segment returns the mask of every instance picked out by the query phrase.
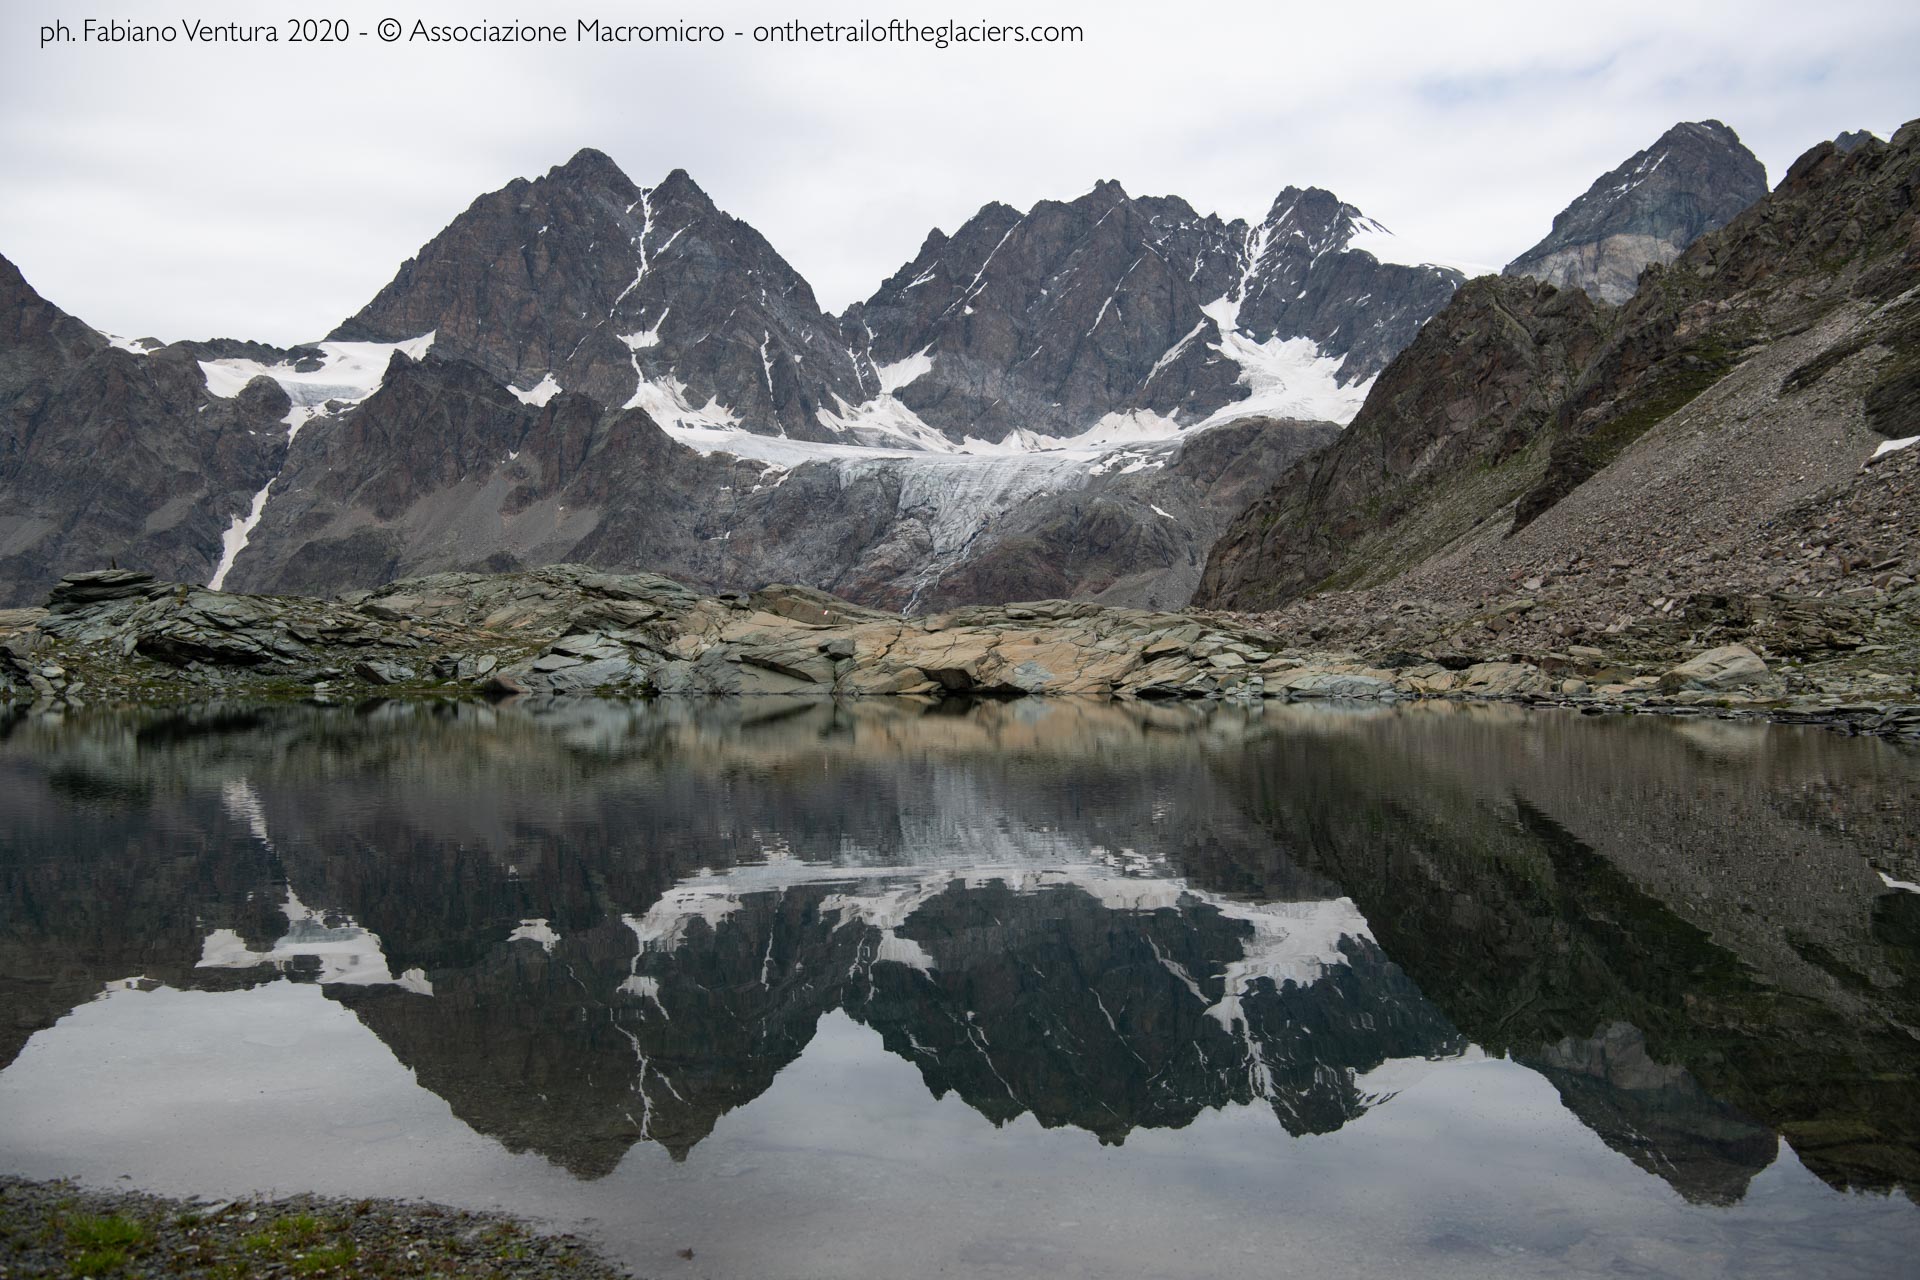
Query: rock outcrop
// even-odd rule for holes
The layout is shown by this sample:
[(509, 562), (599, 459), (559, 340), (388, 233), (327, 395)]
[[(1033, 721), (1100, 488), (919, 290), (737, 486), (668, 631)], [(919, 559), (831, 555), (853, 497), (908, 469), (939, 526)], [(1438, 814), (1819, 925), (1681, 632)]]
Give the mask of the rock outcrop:
[[(1777, 677), (1727, 649), (1685, 666), (1689, 645), (1677, 637), (1634, 657), (1581, 646), (1581, 653), (1466, 653), (1295, 646), (1280, 635), (1226, 616), (1166, 613), (1063, 600), (956, 608), (913, 619), (864, 607), (806, 587), (776, 586), (748, 595), (707, 596), (663, 577), (561, 565), (521, 573), (428, 575), (334, 601), (230, 594), (113, 572), (73, 575), (50, 609), (0, 612), (0, 703), (21, 702), (44, 709), (241, 699), (490, 698), (537, 695), (991, 698), (1065, 695), (1131, 701), (1489, 701), (1814, 721), (1893, 736), (1920, 737), (1920, 689), (1848, 684), (1849, 696), (1826, 697), (1826, 671), (1814, 664)], [(1920, 651), (1920, 592), (1906, 642)]]
[(1558, 286), (1582, 288), (1598, 299), (1619, 305), (1632, 296), (1645, 266), (1669, 263), (1700, 235), (1725, 225), (1767, 191), (1765, 168), (1729, 128), (1715, 119), (1675, 125), (1652, 144), (1596, 180), (1588, 191), (1555, 217), (1550, 235), (1504, 268), (1507, 275), (1526, 275)]

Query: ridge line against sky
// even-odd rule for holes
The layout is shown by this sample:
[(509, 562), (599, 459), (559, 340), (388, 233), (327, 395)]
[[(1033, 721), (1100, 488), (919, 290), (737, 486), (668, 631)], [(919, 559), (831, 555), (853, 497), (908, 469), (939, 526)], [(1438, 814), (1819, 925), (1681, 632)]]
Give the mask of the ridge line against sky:
[[(1805, 148), (1849, 128), (1888, 134), (1919, 111), (1920, 6), (1886, 0), (1836, 0), (1810, 22), (1800, 4), (1610, 4), (1603, 14), (1517, 4), (1375, 4), (1358, 16), (1304, 4), (1240, 5), (1195, 18), (1161, 4), (983, 0), (779, 3), (754, 0), (529, 7), (444, 0), (341, 0), (329, 7), (368, 28), (376, 18), (707, 20), (733, 30), (792, 19), (1062, 22), (1085, 27), (1085, 44), (1036, 48), (781, 47), (732, 38), (718, 46), (428, 49), (408, 46), (36, 47), (39, 24), (83, 15), (53, 0), (12, 0), (0, 26), (0, 247), (45, 297), (95, 326), (129, 336), (311, 341), (355, 311), (477, 195), (546, 171), (586, 145), (604, 150), (641, 186), (684, 166), (722, 208), (760, 230), (834, 312), (869, 294), (938, 227), (950, 233), (984, 204), (1073, 198), (1111, 177), (1133, 195), (1180, 195), (1203, 214), (1257, 221), (1283, 186), (1324, 186), (1395, 230), (1417, 256), (1499, 266), (1544, 237), (1554, 216), (1598, 177), (1680, 120), (1723, 119), (1765, 163), (1771, 184)], [(263, 20), (259, 5), (209, 0), (195, 8), (207, 20)], [(97, 17), (160, 19), (152, 4)]]

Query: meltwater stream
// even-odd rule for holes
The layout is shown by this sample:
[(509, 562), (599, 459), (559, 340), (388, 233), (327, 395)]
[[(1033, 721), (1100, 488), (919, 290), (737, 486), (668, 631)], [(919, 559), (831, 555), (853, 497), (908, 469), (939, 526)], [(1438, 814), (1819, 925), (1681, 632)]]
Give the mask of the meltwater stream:
[(1920, 892), (1920, 757), (1891, 743), (1709, 721), (1596, 720), (1503, 708), (1160, 710), (1062, 701), (949, 706), (749, 700), (455, 707), (277, 708), (15, 720), (0, 742), (0, 1171), (193, 1196), (293, 1191), (412, 1197), (518, 1212), (586, 1231), (638, 1274), (715, 1276), (1425, 1274), (1429, 1275), (1905, 1276), (1920, 1241)]

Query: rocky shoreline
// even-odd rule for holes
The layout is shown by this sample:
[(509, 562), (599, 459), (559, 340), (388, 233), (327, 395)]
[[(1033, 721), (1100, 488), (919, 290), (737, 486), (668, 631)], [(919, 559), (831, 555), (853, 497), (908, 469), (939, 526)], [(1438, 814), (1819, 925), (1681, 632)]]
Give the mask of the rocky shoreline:
[(396, 1277), (461, 1276), (507, 1279), (566, 1276), (582, 1280), (624, 1280), (628, 1273), (600, 1259), (589, 1244), (571, 1235), (544, 1232), (513, 1217), (403, 1201), (314, 1197), (179, 1200), (135, 1192), (89, 1189), (70, 1182), (0, 1177), (0, 1276), (230, 1277), (263, 1275)]
[(1501, 626), (1478, 628), (1491, 642), (1483, 652), (1462, 649), (1457, 626), (1423, 637), (1402, 626), (1349, 635), (1339, 649), (1259, 620), (1221, 613), (1159, 613), (1062, 600), (966, 608), (913, 619), (862, 607), (808, 588), (775, 585), (749, 595), (705, 596), (663, 577), (561, 565), (512, 574), (433, 574), (330, 600), (221, 593), (119, 568), (68, 575), (42, 608), (0, 612), (0, 702), (34, 711), (243, 700), (294, 700), (347, 705), (373, 698), (614, 696), (1001, 697), (1073, 695), (1127, 699), (1498, 701), (1605, 711), (1767, 718), (1920, 741), (1920, 682), (1915, 679), (1907, 608), (1873, 618), (1829, 619), (1830, 603), (1761, 599), (1677, 601), (1656, 626), (1629, 630), (1601, 644), (1523, 649), (1500, 647)]

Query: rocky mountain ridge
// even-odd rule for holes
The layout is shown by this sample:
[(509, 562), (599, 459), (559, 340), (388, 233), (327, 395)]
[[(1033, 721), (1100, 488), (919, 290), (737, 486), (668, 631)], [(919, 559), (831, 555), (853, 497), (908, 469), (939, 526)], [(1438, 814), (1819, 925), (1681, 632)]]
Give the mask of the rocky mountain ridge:
[(1187, 426), (1253, 412), (1345, 421), (1370, 381), (1464, 278), (1452, 268), (1383, 262), (1351, 244), (1363, 230), (1384, 242), (1383, 229), (1325, 190), (1287, 187), (1257, 225), (1200, 215), (1178, 197), (1134, 198), (1110, 180), (1072, 202), (1043, 201), (1025, 213), (990, 203), (949, 237), (935, 230), (916, 257), (844, 317), (849, 334), (881, 366), (896, 370), (898, 402), (951, 439), (999, 442), (1012, 435), (1073, 436), (1134, 414)]
[[(48, 417), (30, 455), (21, 429), (0, 483), (27, 511), (9, 532), (0, 600), (31, 601), (72, 555), (150, 565), (171, 577), (259, 589), (337, 592), (434, 569), (506, 569), (567, 559), (666, 571), (713, 590), (796, 579), (880, 606), (908, 609), (1057, 593), (1172, 608), (1189, 596), (1208, 547), (1250, 487), (1331, 438), (1331, 426), (1271, 415), (1277, 405), (1349, 413), (1373, 364), (1453, 286), (1447, 273), (1382, 265), (1339, 248), (1364, 220), (1323, 193), (1295, 191), (1258, 234), (1161, 199), (1141, 208), (1185, 213), (1187, 247), (1216, 261), (1178, 286), (1180, 336), (1129, 339), (1140, 384), (1156, 362), (1194, 374), (1214, 390), (1163, 417), (1119, 393), (1016, 431), (984, 427), (977, 457), (919, 419), (901, 399), (939, 362), (925, 351), (898, 361), (875, 354), (894, 340), (873, 308), (853, 340), (758, 233), (720, 211), (683, 171), (643, 190), (590, 149), (541, 178), (482, 196), (325, 342), (284, 350), (239, 341), (161, 344), (109, 339), (47, 304), (11, 271), (23, 316), (7, 358), (22, 385), (9, 418)], [(1344, 342), (1307, 381), (1355, 380), (1333, 403), (1287, 391), (1292, 372), (1247, 385), (1244, 362), (1217, 349), (1230, 340), (1252, 354), (1301, 342), (1266, 296), (1282, 283), (1333, 344), (1331, 261), (1339, 278), (1382, 295), (1411, 280), (1424, 298)], [(138, 381), (65, 389), (63, 344), (132, 370), (141, 359), (205, 387), (170, 390), (176, 427), (147, 435), (118, 493), (88, 472), (102, 445), (60, 414), (139, 420), (169, 411), (125, 398)], [(1107, 219), (1121, 238), (1048, 277), (1078, 300), (1049, 323), (1076, 324), (1095, 289), (1118, 290), (1116, 254), (1154, 257), (1155, 212)], [(1023, 230), (1001, 265), (982, 275), (983, 304), (1032, 286), (1004, 273), (1027, 249)], [(1012, 217), (1052, 235), (1106, 189), (1079, 202)], [(1255, 320), (1248, 334), (1200, 314), (1212, 289)], [(237, 416), (245, 425), (220, 445), (234, 460), (206, 459), (201, 429)], [(1189, 447), (1181, 425), (1238, 416), (1229, 433)], [(1105, 327), (1146, 323), (1129, 300)], [(1051, 432), (1084, 433), (1063, 452)]]
[[(1497, 643), (1562, 649), (1638, 632), (1670, 644), (1742, 632), (1792, 614), (1855, 618), (1809, 651), (1799, 640), (1773, 653), (1849, 653), (1880, 628), (1901, 653), (1902, 602), (1920, 570), (1905, 518), (1914, 469), (1906, 442), (1919, 435), (1913, 377), (1920, 253), (1915, 190), (1920, 164), (1920, 123), (1846, 151), (1824, 142), (1799, 159), (1773, 193), (1663, 267), (1650, 267), (1637, 294), (1622, 308), (1522, 278), (1474, 281), (1382, 376), (1367, 407), (1337, 444), (1306, 461), (1248, 509), (1214, 550), (1196, 604), (1286, 612), (1266, 622), (1435, 651)], [(1896, 673), (1901, 659), (1861, 656), (1860, 669)]]
[[(120, 561), (222, 586), (321, 593), (371, 588), (397, 576), (445, 570), (506, 570), (566, 560), (666, 572), (710, 591), (794, 580), (881, 608), (915, 611), (1026, 597), (1074, 597), (1155, 608), (1177, 607), (1193, 592), (1209, 549), (1238, 508), (1331, 434), (1460, 280), (1455, 271), (1380, 261), (1386, 231), (1325, 190), (1286, 188), (1258, 225), (1199, 215), (1178, 198), (1134, 198), (1110, 181), (1075, 201), (986, 207), (951, 237), (935, 231), (915, 260), (842, 318), (824, 314), (799, 275), (753, 229), (721, 212), (682, 170), (645, 189), (589, 149), (545, 175), (480, 197), (326, 342), (285, 350), (238, 342), (160, 344), (109, 339), (56, 312), (11, 272), (20, 319), (0, 367), (0, 395), (9, 395), (0, 488), (16, 515), (0, 540), (0, 603), (36, 600), (61, 569)], [(1584, 451), (1566, 451), (1537, 483), (1536, 508), (1592, 466)], [(1410, 404), (1427, 399), (1417, 361), (1396, 373), (1390, 396)], [(168, 421), (123, 450), (106, 423)], [(80, 356), (121, 375), (66, 383)], [(130, 464), (106, 485), (92, 460), (103, 455)], [(1317, 532), (1357, 528), (1345, 510)], [(157, 370), (183, 385), (149, 393)]]
[(637, 187), (603, 154), (588, 148), (542, 177), (484, 195), (409, 261), (370, 304), (331, 334), (332, 339), (399, 343), (432, 332), (441, 354), (472, 361), (529, 397), (576, 390), (611, 406), (644, 407), (663, 428), (737, 429), (794, 439), (941, 449), (1082, 435), (1106, 421), (1145, 413), (1174, 426), (1251, 413), (1344, 420), (1357, 407), (1366, 382), (1461, 282), (1456, 270), (1385, 263), (1348, 245), (1364, 232), (1378, 248), (1391, 236), (1325, 190), (1286, 188), (1260, 224), (1200, 215), (1178, 197), (1133, 198), (1111, 180), (1073, 201), (1042, 201), (1026, 213), (990, 203), (950, 237), (934, 229), (917, 257), (841, 318), (823, 314), (806, 284), (760, 235), (719, 210), (682, 169), (654, 188)]

